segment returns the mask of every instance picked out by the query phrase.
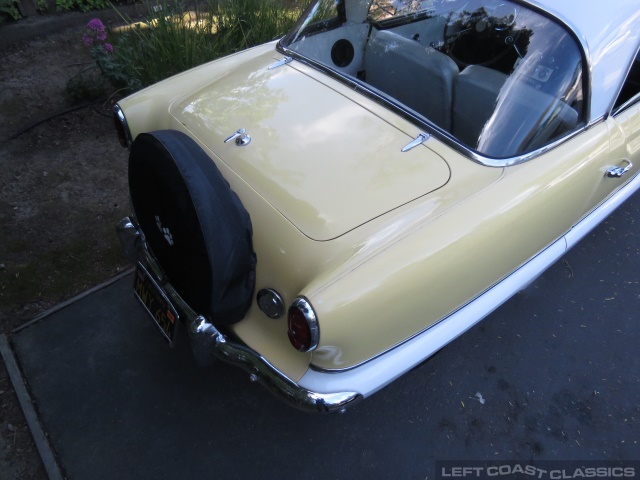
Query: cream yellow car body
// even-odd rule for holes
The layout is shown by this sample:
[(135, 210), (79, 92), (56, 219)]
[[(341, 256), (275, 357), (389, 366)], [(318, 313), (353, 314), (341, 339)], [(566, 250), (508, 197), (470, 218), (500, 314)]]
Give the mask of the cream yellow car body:
[[(640, 107), (637, 103), (617, 114), (595, 119), (539, 154), (536, 158), (511, 165), (482, 165), (436, 134), (406, 153), (400, 150), (424, 131), (415, 123), (306, 63), (294, 61), (269, 69), (285, 58), (273, 42), (208, 64), (157, 84), (119, 102), (133, 139), (142, 132), (167, 129), (185, 132), (209, 155), (251, 216), (257, 261), (255, 290), (275, 288), (288, 306), (299, 296), (310, 299), (320, 326), (319, 344), (313, 352), (301, 353), (290, 347), (286, 318), (269, 319), (254, 302), (243, 320), (229, 327), (228, 331), (294, 383), (310, 375), (335, 375), (356, 370), (415, 340), (500, 285), (554, 245), (555, 250), (524, 279), (530, 281), (597, 223), (588, 220), (610, 198), (616, 205), (635, 190), (640, 159)], [(246, 128), (253, 141), (244, 148), (223, 141), (240, 128)], [(364, 394), (368, 395), (423, 359), (417, 357)], [(457, 330), (459, 334), (508, 297), (504, 297)], [(630, 166), (622, 177), (607, 175), (608, 168)], [(627, 183), (627, 190), (615, 197)]]

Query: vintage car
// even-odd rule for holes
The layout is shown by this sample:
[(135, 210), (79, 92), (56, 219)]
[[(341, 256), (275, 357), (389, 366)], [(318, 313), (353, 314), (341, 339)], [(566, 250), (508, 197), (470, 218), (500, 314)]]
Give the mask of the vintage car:
[(573, 0), (314, 0), (285, 38), (197, 67), (119, 101), (114, 112), (121, 143), (130, 149), (129, 178), (133, 214), (116, 226), (125, 249), (137, 265), (134, 290), (170, 343), (184, 334), (201, 364), (221, 359), (244, 369), (250, 377), (299, 408), (321, 412), (341, 411), (382, 388), (438, 351), (535, 279), (640, 186), (640, 10), (636, 0), (582, 1), (578, 9)]

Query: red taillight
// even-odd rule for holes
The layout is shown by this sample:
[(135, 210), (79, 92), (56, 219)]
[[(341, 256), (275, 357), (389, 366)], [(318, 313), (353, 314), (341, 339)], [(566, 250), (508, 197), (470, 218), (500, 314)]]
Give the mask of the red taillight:
[(291, 343), (298, 351), (305, 352), (313, 350), (318, 346), (319, 332), (316, 316), (311, 306), (305, 298), (297, 298), (288, 310), (288, 336)]

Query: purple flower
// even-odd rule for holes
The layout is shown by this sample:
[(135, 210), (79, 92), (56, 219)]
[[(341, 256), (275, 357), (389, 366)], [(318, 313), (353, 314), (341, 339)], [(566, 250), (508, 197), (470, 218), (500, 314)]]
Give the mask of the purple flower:
[(104, 50), (110, 53), (113, 52), (113, 46), (109, 43), (104, 43), (103, 46)]
[(107, 51), (112, 51), (112, 46), (107, 47), (102, 45), (107, 38), (107, 33), (106, 28), (100, 19), (94, 18), (86, 25), (85, 33), (83, 34), (82, 41), (86, 46), (91, 47), (95, 45), (102, 46)]
[(105, 27), (101, 20), (94, 18), (87, 24), (87, 28), (96, 32), (103, 32), (105, 31)]

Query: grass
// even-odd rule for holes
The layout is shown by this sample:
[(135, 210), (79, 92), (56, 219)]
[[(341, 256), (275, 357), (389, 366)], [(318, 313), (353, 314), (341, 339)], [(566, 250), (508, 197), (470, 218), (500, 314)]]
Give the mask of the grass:
[(144, 22), (135, 22), (123, 17), (127, 25), (109, 33), (109, 39), (114, 48), (112, 53), (99, 48), (92, 50), (104, 76), (125, 93), (129, 93), (201, 64), (232, 53), (279, 38), (289, 30), (302, 11), (301, 5), (294, 2), (284, 6), (282, 0), (222, 0), (215, 2), (208, 0), (208, 3), (200, 3), (189, 6), (177, 6), (164, 2), (148, 9), (153, 13)]

